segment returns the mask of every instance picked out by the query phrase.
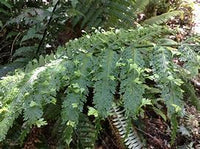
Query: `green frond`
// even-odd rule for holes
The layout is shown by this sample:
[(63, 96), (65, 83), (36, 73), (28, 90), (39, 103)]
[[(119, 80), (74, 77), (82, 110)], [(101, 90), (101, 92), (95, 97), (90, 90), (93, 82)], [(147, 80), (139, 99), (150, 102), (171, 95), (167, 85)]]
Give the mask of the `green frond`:
[[(39, 61), (33, 60), (27, 65), (25, 70), (15, 72), (12, 76), (7, 76), (0, 79), (0, 141), (4, 140), (8, 131), (19, 116), (23, 116), (24, 120), (23, 126), (28, 129), (33, 126), (40, 127), (47, 125), (48, 119), (44, 116), (49, 105), (55, 105), (60, 107), (56, 117), (60, 119), (59, 123), (62, 123), (62, 140), (69, 145), (72, 140), (73, 132), (77, 129), (81, 115), (85, 110), (85, 105), (88, 100), (96, 111), (96, 115), (97, 119), (105, 118), (109, 115), (116, 93), (120, 96), (117, 100), (121, 100), (127, 118), (136, 118), (140, 112), (141, 104), (142, 100), (147, 96), (145, 90), (147, 88), (159, 88), (162, 92), (154, 98), (162, 98), (167, 107), (169, 119), (173, 115), (172, 125), (174, 138), (177, 126), (176, 117), (180, 114), (183, 106), (183, 98), (182, 83), (183, 85), (182, 77), (177, 71), (179, 67), (173, 62), (173, 58), (177, 56), (171, 49), (164, 45), (162, 47), (162, 41), (157, 42), (161, 34), (164, 35), (170, 33), (166, 28), (158, 26), (150, 26), (148, 27), (140, 27), (136, 29), (124, 30), (98, 31), (90, 35), (86, 34), (85, 36), (68, 42), (65, 47), (60, 47), (55, 55), (50, 55), (45, 57), (40, 56)], [(125, 140), (125, 144), (130, 147), (136, 145), (134, 142), (134, 134), (130, 134)], [(187, 65), (187, 59), (192, 59), (198, 60), (198, 55), (194, 54), (190, 54), (191, 58), (184, 57), (184, 55), (178, 54)], [(187, 67), (183, 67), (181, 72), (187, 76), (186, 80), (192, 79), (191, 75), (186, 74), (192, 70)], [(155, 82), (155, 84), (150, 84), (146, 83), (147, 76)], [(195, 68), (199, 67), (193, 60), (190, 66)], [(120, 127), (124, 128), (126, 124), (123, 123)], [(184, 50), (178, 47), (177, 51)], [(121, 135), (125, 134), (124, 130)]]
[(81, 15), (75, 16), (72, 20), (72, 24), (74, 28), (79, 22), (80, 21), (84, 18), (82, 17), (85, 17), (85, 14), (89, 11), (91, 4), (90, 3), (86, 5), (84, 6), (86, 7), (82, 7), (83, 4), (81, 2), (81, 4), (77, 6), (77, 10), (80, 11)]
[(91, 80), (88, 79), (91, 78), (90, 73), (91, 70), (92, 72), (91, 54), (89, 52), (87, 55), (83, 54), (81, 54), (74, 58), (73, 62), (71, 65), (73, 66), (73, 70), (71, 70), (71, 75), (70, 73), (71, 78), (69, 78), (69, 85), (66, 92), (66, 97), (64, 100), (62, 107), (63, 107), (62, 112), (63, 123), (64, 122), (71, 121), (77, 123), (78, 123), (79, 114), (82, 112), (83, 108), (84, 102), (86, 102), (86, 97), (88, 94), (88, 87), (91, 86)]
[(117, 84), (117, 72), (116, 63), (118, 59), (118, 55), (115, 52), (115, 51), (110, 50), (108, 46), (108, 49), (103, 49), (103, 56), (98, 60), (102, 63), (100, 64), (98, 64), (98, 73), (95, 77), (96, 81), (94, 85), (94, 97), (93, 101), (95, 105), (101, 116), (105, 117), (107, 116), (112, 104), (113, 96), (115, 93), (116, 88)]
[(26, 99), (25, 99), (23, 107), (24, 109), (24, 120), (26, 121), (27, 125), (31, 125), (29, 126), (33, 125), (31, 124), (40, 125), (39, 123), (41, 122), (43, 114), (43, 107), (48, 104), (55, 104), (56, 102), (56, 95), (58, 90), (59, 92), (62, 82), (61, 84), (61, 80), (64, 81), (64, 78), (59, 75), (60, 74), (64, 74), (65, 70), (65, 67), (63, 66), (64, 62), (63, 63), (60, 61), (54, 62), (61, 65), (56, 65), (55, 63), (53, 68), (49, 64), (48, 68), (39, 74), (37, 83), (34, 83), (32, 87), (33, 88), (32, 92), (29, 93), (29, 95), (26, 95)]
[(130, 48), (125, 49), (122, 53), (122, 58), (123, 60), (121, 65), (123, 65), (121, 69), (120, 77), (121, 83), (120, 88), (120, 92), (122, 95), (123, 100), (124, 102), (124, 106), (128, 115), (136, 116), (137, 112), (138, 112), (138, 108), (141, 103), (143, 96), (144, 90), (144, 86), (142, 85), (143, 81), (144, 80), (141, 80), (142, 67), (144, 66), (144, 62), (143, 57), (138, 49), (135, 49), (130, 47)]
[(156, 16), (152, 17), (144, 21), (143, 24), (147, 24), (151, 25), (156, 24), (162, 24), (166, 22), (170, 19), (177, 16), (181, 16), (183, 12), (181, 11), (171, 11), (173, 12), (169, 12)]
[[(48, 15), (49, 17), (51, 13), (47, 10), (36, 8), (27, 8), (26, 10), (25, 8), (23, 12), (16, 17), (12, 18), (8, 21), (7, 21), (6, 25), (17, 24), (19, 24), (23, 22), (26, 25), (32, 25), (36, 24), (42, 20), (45, 20), (46, 17), (47, 19)], [(33, 17), (34, 16), (37, 18), (33, 19)]]
[(44, 27), (40, 26), (41, 27), (37, 26), (39, 27), (36, 26), (31, 27), (27, 32), (26, 35), (25, 34), (21, 40), (21, 42), (22, 42), (32, 39), (42, 39), (42, 34), (37, 33), (42, 30)]
[(94, 11), (96, 12), (91, 16), (90, 22), (87, 24), (87, 28), (91, 28), (94, 27), (96, 28), (102, 25), (99, 24), (104, 20), (99, 16), (103, 13), (103, 10), (100, 8)]
[(144, 10), (149, 3), (149, 0), (135, 0), (135, 2), (133, 2), (133, 10), (134, 12), (138, 12), (139, 10), (139, 12)]
[(183, 80), (184, 82), (182, 85), (183, 90), (185, 91), (184, 94), (186, 97), (187, 95), (187, 100), (199, 110), (200, 110), (200, 101), (196, 94), (196, 92), (193, 86), (194, 85), (190, 85), (192, 84), (188, 82), (189, 81)]
[[(15, 91), (15, 95), (11, 97), (10, 98), (9, 94), (4, 97), (3, 99), (6, 101), (6, 100), (10, 100), (9, 105), (10, 106), (5, 105), (4, 108), (6, 108), (7, 113), (6, 111), (2, 116), (2, 120), (0, 122), (0, 126), (4, 129), (0, 129), (0, 141), (4, 139), (6, 134), (10, 127), (12, 127), (14, 120), (20, 115), (23, 109), (23, 108), (27, 110), (28, 107), (25, 107), (24, 102), (27, 100), (24, 100), (28, 98), (30, 102), (29, 107), (32, 107), (31, 101), (33, 99), (29, 97), (34, 96), (30, 94), (33, 90), (33, 87), (38, 78), (41, 73), (45, 71), (48, 67), (55, 66), (55, 65), (60, 63), (62, 61), (58, 59), (58, 60), (53, 61), (53, 62), (42, 67), (40, 67), (36, 69), (32, 72), (30, 78), (29, 76), (25, 76), (22, 82), (21, 84), (20, 82), (20, 88), (18, 88), (19, 83), (18, 85), (17, 83), (17, 87), (14, 87), (11, 89)], [(29, 117), (25, 117), (25, 120), (29, 120), (30, 117), (30, 122), (33, 123), (32, 119), (35, 119), (26, 115)], [(35, 116), (33, 115), (32, 115), (33, 117)], [(24, 81), (26, 82), (23, 82)], [(36, 116), (37, 118), (37, 115)]]
[(168, 109), (168, 114), (171, 115), (175, 111), (178, 113), (180, 113), (183, 106), (182, 98), (183, 98), (182, 92), (183, 92), (180, 86), (183, 83), (181, 79), (176, 77), (175, 73), (176, 69), (174, 67), (173, 69), (172, 55), (171, 51), (165, 47), (156, 47), (155, 46), (154, 51), (151, 61), (151, 65), (152, 65), (155, 78), (155, 80), (158, 84), (158, 87), (161, 88), (162, 91), (161, 96), (166, 102)]
[(95, 144), (95, 140), (97, 139), (97, 133), (95, 128), (89, 120), (86, 115), (82, 114), (81, 113), (79, 120), (79, 124), (77, 125), (77, 129), (75, 131), (75, 135), (77, 139), (77, 140), (76, 144), (79, 149), (90, 149), (94, 148)]
[(11, 3), (5, 0), (1, 0), (0, 3), (10, 9), (12, 8), (12, 5), (10, 4)]
[[(132, 3), (131, 3), (128, 1), (117, 1), (113, 0), (105, 1), (98, 1), (98, 3), (95, 1), (90, 1), (89, 4), (87, 0), (86, 1), (78, 3), (77, 6), (77, 10), (83, 15), (76, 16), (73, 18), (72, 19), (72, 23), (73, 27), (74, 27), (79, 24), (81, 29), (87, 29), (93, 27), (98, 27), (102, 25), (107, 26), (113, 27), (118, 25), (122, 24), (126, 26), (132, 26), (133, 21), (136, 17), (136, 15), (132, 9)], [(87, 5), (84, 4), (87, 3)]]
[[(16, 51), (13, 55), (14, 59), (16, 57), (28, 57), (26, 56), (31, 57), (35, 56), (33, 55), (37, 53), (36, 52), (37, 46), (24, 46), (26, 47), (21, 47), (17, 49), (16, 50)], [(32, 53), (32, 55), (29, 54)]]
[(198, 71), (200, 68), (200, 57), (192, 48), (188, 46), (183, 46), (185, 47), (179, 47), (179, 48), (181, 55), (179, 56), (180, 58), (180, 62), (181, 60), (184, 64), (183, 67), (188, 71), (188, 75), (191, 77), (193, 77), (197, 75), (198, 75)]
[[(95, 7), (91, 6), (87, 13), (87, 16), (86, 14), (81, 24), (81, 28), (83, 28), (86, 24), (87, 23), (89, 22), (89, 19), (90, 21), (93, 15), (93, 18), (96, 11), (97, 10), (93, 8)], [(95, 18), (96, 18), (96, 17), (95, 16)]]
[(0, 79), (4, 76), (6, 76), (6, 74), (9, 74), (7, 73), (12, 74), (13, 71), (18, 68), (22, 68), (24, 65), (21, 63), (10, 63), (12, 64), (8, 64), (6, 65), (0, 66)]
[(171, 143), (173, 143), (175, 139), (176, 135), (177, 127), (178, 129), (177, 115), (181, 115), (183, 107), (184, 102), (183, 101), (183, 91), (181, 88), (182, 83), (183, 85), (183, 81), (176, 74), (176, 66), (173, 65), (172, 57), (172, 53), (171, 52), (168, 48), (164, 47), (155, 47), (151, 61), (151, 64), (153, 68), (154, 78), (155, 78), (155, 82), (157, 82), (157, 86), (161, 89), (161, 96), (166, 104), (167, 108), (168, 117), (172, 118), (171, 119), (171, 125), (172, 129), (171, 136)]

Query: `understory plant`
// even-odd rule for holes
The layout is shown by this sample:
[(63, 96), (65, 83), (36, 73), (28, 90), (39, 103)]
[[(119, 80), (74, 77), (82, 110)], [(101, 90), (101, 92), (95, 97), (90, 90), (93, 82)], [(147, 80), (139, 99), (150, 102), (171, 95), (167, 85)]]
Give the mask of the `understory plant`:
[[(45, 55), (54, 52), (58, 45), (62, 45), (66, 42), (82, 35), (82, 29), (90, 33), (94, 28), (103, 27), (105, 30), (111, 27), (122, 28), (133, 28), (138, 22), (146, 24), (163, 24), (173, 17), (182, 15), (181, 11), (170, 9), (165, 6), (167, 2), (163, 1), (159, 1), (156, 3), (152, 0), (129, 0), (125, 1), (113, 0), (84, 0), (80, 1), (76, 0), (55, 0), (47, 2), (40, 0), (35, 1), (29, 0), (25, 2), (18, 0), (2, 0), (0, 3), (0, 11), (2, 14), (0, 17), (0, 38), (1, 42), (0, 50), (1, 54), (0, 59), (0, 77), (3, 76), (9, 72), (13, 71), (17, 68), (23, 67), (31, 60), (38, 57), (40, 55)], [(155, 4), (155, 8), (145, 13), (151, 13), (158, 9), (162, 6), (166, 8), (166, 10), (151, 16), (145, 17), (142, 19), (138, 16), (143, 13), (147, 6), (151, 5), (153, 3)]]
[[(200, 56), (191, 49), (196, 45), (185, 43), (178, 43), (166, 38), (172, 33), (168, 28), (159, 26), (149, 26), (126, 30), (109, 30), (111, 31), (98, 30), (94, 33), (85, 35), (81, 38), (70, 41), (64, 47), (59, 47), (55, 55), (50, 55), (45, 57), (40, 56), (39, 60), (34, 60), (29, 63), (24, 70), (20, 69), (16, 71), (14, 75), (7, 75), (0, 80), (0, 141), (2, 145), (9, 140), (22, 145), (26, 139), (27, 135), (33, 127), (45, 127), (53, 122), (54, 128), (49, 133), (57, 139), (57, 146), (70, 146), (74, 138), (85, 138), (77, 136), (84, 132), (81, 128), (91, 131), (91, 135), (86, 136), (94, 140), (89, 146), (94, 144), (95, 138), (97, 138), (100, 127), (101, 121), (113, 115), (113, 104), (118, 103), (121, 108), (125, 110), (123, 114), (125, 118), (123, 118), (119, 115), (113, 120), (124, 120), (120, 123), (116, 121), (117, 127), (123, 128), (122, 139), (126, 145), (136, 146), (128, 134), (132, 134), (126, 126), (126, 121), (135, 120), (141, 115), (144, 105), (152, 105), (156, 107), (157, 102), (163, 103), (167, 108), (166, 118), (171, 121), (172, 133), (172, 144), (176, 137), (177, 125), (177, 118), (183, 115), (183, 107), (186, 100), (193, 103), (189, 97), (190, 92), (184, 84), (190, 84), (190, 81), (198, 72), (200, 60)], [(198, 107), (199, 101), (196, 97), (192, 98)], [(88, 125), (83, 128), (82, 124), (89, 121)], [(115, 115), (119, 114), (119, 110), (115, 110)], [(14, 129), (16, 133), (11, 133)], [(187, 96), (184, 95), (187, 91)], [(158, 105), (157, 110), (160, 110)], [(16, 139), (15, 134), (18, 134)]]

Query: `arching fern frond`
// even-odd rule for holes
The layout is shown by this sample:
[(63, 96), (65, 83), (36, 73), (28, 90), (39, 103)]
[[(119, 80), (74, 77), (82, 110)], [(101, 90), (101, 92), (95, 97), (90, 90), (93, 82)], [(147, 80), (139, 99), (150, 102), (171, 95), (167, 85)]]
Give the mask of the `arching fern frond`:
[(161, 88), (162, 92), (162, 98), (166, 101), (168, 108), (168, 114), (171, 115), (175, 109), (176, 112), (181, 112), (180, 109), (181, 109), (183, 105), (182, 98), (182, 91), (181, 87), (180, 87), (183, 82), (181, 79), (177, 78), (176, 74), (175, 73), (176, 69), (174, 67), (173, 69), (172, 54), (170, 50), (164, 47), (155, 47), (155, 51), (154, 52), (151, 60), (151, 64), (153, 68), (154, 75), (158, 75), (156, 76), (158, 77), (155, 76), (155, 81), (159, 82), (158, 83), (158, 86)]
[(151, 64), (153, 68), (153, 72), (155, 77), (155, 81), (157, 82), (157, 86), (161, 89), (161, 98), (165, 101), (167, 108), (168, 117), (171, 117), (172, 132), (171, 139), (172, 144), (175, 139), (178, 126), (177, 119), (177, 115), (181, 115), (181, 114), (183, 107), (183, 100), (182, 102), (183, 96), (183, 90), (181, 89), (181, 85), (183, 82), (176, 74), (176, 67), (174, 67), (172, 59), (172, 54), (170, 50), (168, 48), (164, 47), (155, 47), (153, 55), (151, 60)]
[(63, 122), (67, 122), (69, 120), (78, 123), (79, 114), (82, 112), (84, 103), (86, 102), (86, 97), (88, 94), (88, 86), (91, 86), (91, 80), (90, 73), (92, 70), (92, 66), (91, 53), (86, 53), (88, 54), (81, 54), (74, 58), (73, 63), (69, 64), (73, 67), (72, 68), (69, 80), (70, 85), (68, 87), (66, 91), (66, 97), (63, 103), (63, 107), (62, 114)]
[(173, 12), (169, 12), (156, 16), (152, 17), (144, 21), (143, 24), (147, 24), (151, 25), (156, 24), (161, 24), (165, 23), (170, 19), (177, 16), (181, 16), (183, 12), (181, 11), (171, 11)]
[[(77, 11), (79, 11), (81, 15), (78, 15), (73, 18), (72, 19), (72, 24), (75, 28), (75, 26), (80, 24), (81, 29), (87, 28), (85, 29), (91, 29), (91, 27), (107, 26), (108, 27), (121, 26), (122, 24), (125, 26), (132, 26), (132, 23), (133, 21), (136, 17), (136, 15), (132, 9), (132, 5), (134, 4), (129, 1), (114, 1), (116, 0), (103, 1), (97, 0), (99, 1), (91, 1), (86, 0), (79, 2), (76, 6)], [(84, 5), (87, 4), (86, 6)]]
[(97, 133), (95, 128), (89, 120), (87, 116), (83, 114), (81, 114), (79, 120), (79, 124), (77, 125), (77, 129), (75, 131), (75, 135), (77, 139), (77, 141), (76, 146), (80, 149), (90, 149), (94, 148), (96, 139), (97, 137)]
[[(173, 122), (180, 112), (183, 105), (182, 96), (182, 83), (180, 75), (177, 75), (177, 66), (173, 61), (173, 52), (164, 45), (156, 45), (160, 36), (169, 33), (168, 29), (158, 26), (151, 27), (141, 27), (134, 30), (112, 30), (108, 32), (100, 31), (73, 41), (68, 42), (65, 47), (59, 48), (54, 56), (40, 57), (39, 62), (33, 60), (27, 65), (26, 70), (14, 75), (5, 77), (0, 80), (0, 99), (1, 103), (0, 110), (0, 141), (4, 140), (8, 131), (12, 126), (14, 121), (21, 115), (24, 116), (23, 127), (31, 128), (33, 126), (40, 127), (48, 123), (44, 116), (45, 111), (50, 104), (59, 104), (60, 112), (59, 112), (63, 126), (63, 137), (66, 143), (70, 144), (73, 131), (79, 122), (79, 117), (81, 113), (87, 111), (84, 107), (85, 103), (89, 101), (96, 111), (98, 118), (107, 118), (116, 93), (119, 94), (122, 105), (128, 118), (137, 118), (143, 97), (145, 93), (146, 86), (157, 88), (161, 89), (161, 94), (158, 94), (156, 98), (162, 98), (167, 107), (169, 118), (172, 114)], [(146, 76), (152, 77), (155, 84), (149, 85), (146, 81)], [(62, 98), (58, 98), (58, 93), (62, 94)], [(191, 55), (196, 59), (198, 55)], [(134, 144), (127, 143), (128, 147)], [(185, 79), (191, 79), (190, 75)], [(131, 134), (130, 138), (134, 138)], [(189, 63), (187, 60), (185, 63)]]
[(135, 2), (133, 4), (133, 8), (134, 12), (138, 12), (139, 10), (139, 12), (144, 10), (149, 3), (149, 0), (135, 0)]
[(118, 74), (116, 68), (116, 63), (118, 59), (118, 55), (115, 52), (115, 51), (110, 50), (108, 46), (108, 49), (104, 49), (103, 54), (103, 56), (98, 60), (102, 59), (102, 61), (100, 65), (98, 64), (99, 70), (97, 75), (96, 73), (95, 79), (97, 80), (95, 84), (94, 85), (94, 104), (95, 104), (98, 111), (100, 111), (100, 115), (104, 116), (105, 118), (108, 114), (109, 109), (110, 110), (112, 103), (113, 96), (115, 93), (116, 88), (117, 84), (116, 80)]
[(198, 76), (198, 71), (200, 68), (200, 64), (199, 66), (200, 61), (200, 57), (191, 47), (187, 46), (180, 46), (179, 49), (181, 53), (180, 57), (180, 61), (184, 63), (183, 66), (188, 72), (188, 76), (189, 75), (192, 77), (196, 76), (197, 74)]
[[(7, 108), (7, 112), (3, 114), (2, 118), (0, 122), (1, 127), (0, 131), (1, 135), (0, 136), (0, 140), (2, 140), (4, 139), (7, 132), (12, 125), (14, 121), (21, 113), (24, 107), (27, 110), (28, 107), (25, 106), (23, 107), (25, 100), (28, 96), (34, 96), (34, 93), (33, 95), (29, 94), (33, 90), (33, 86), (38, 78), (39, 75), (49, 67), (54, 66), (57, 64), (58, 64), (62, 61), (58, 59), (59, 60), (51, 61), (53, 62), (42, 67), (40, 67), (32, 72), (31, 73), (31, 77), (25, 76), (22, 82), (18, 83), (18, 85), (13, 87), (12, 89), (15, 91), (15, 95), (12, 97), (8, 96), (10, 95), (4, 94), (7, 92), (3, 92), (4, 96), (3, 101), (10, 100), (9, 105), (8, 107), (6, 102), (3, 106), (5, 106)], [(26, 116), (25, 114), (25, 120), (29, 120), (30, 117), (30, 119), (31, 125), (35, 119), (34, 117), (37, 117), (38, 115), (34, 115), (33, 116), (31, 112), (31, 115), (27, 114)], [(30, 104), (27, 106), (32, 107), (36, 106), (32, 104), (31, 103), (32, 98), (29, 98)], [(16, 85), (16, 82), (12, 82), (12, 84)], [(11, 98), (13, 99), (11, 101), (10, 97)], [(20, 87), (18, 86), (20, 83)], [(41, 102), (40, 100), (37, 102)], [(42, 116), (40, 114), (39, 117)], [(26, 111), (29, 112), (31, 111)]]
[(142, 84), (143, 80), (141, 80), (142, 67), (144, 67), (144, 62), (143, 57), (140, 52), (139, 49), (136, 49), (129, 47), (122, 52), (122, 59), (125, 61), (122, 61), (122, 65), (120, 77), (121, 83), (120, 88), (120, 92), (123, 96), (124, 106), (128, 115), (136, 115), (138, 111), (138, 108), (141, 103), (143, 96), (144, 91), (144, 87)]

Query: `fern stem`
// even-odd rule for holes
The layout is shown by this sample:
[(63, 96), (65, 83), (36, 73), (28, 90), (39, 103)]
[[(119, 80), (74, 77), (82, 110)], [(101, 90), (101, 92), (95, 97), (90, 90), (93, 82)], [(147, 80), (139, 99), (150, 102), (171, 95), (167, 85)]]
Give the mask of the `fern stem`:
[(155, 137), (154, 137), (150, 134), (136, 127), (134, 128), (136, 129), (149, 137), (153, 139), (155, 139)]
[(61, 0), (57, 0), (57, 1), (54, 7), (49, 20), (44, 31), (42, 39), (40, 41), (39, 45), (37, 49), (36, 54), (37, 56), (39, 53), (39, 51), (42, 45), (47, 33), (47, 30), (53, 18), (53, 15), (60, 1)]
[(136, 127), (135, 126), (136, 129), (144, 134), (149, 137), (152, 138), (153, 141), (157, 143), (161, 148), (162, 146), (162, 145), (159, 140), (160, 139), (158, 139), (150, 134), (145, 132), (145, 131), (142, 130)]
[(18, 37), (21, 33), (19, 32), (14, 39), (11, 46), (11, 53), (10, 51), (11, 60), (12, 62), (12, 57), (14, 45)]

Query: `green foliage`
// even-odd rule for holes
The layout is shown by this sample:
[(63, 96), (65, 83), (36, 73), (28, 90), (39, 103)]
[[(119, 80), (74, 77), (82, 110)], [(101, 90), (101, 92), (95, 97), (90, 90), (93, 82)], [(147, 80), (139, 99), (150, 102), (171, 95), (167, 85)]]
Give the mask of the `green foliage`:
[[(24, 66), (31, 60), (42, 54), (44, 55), (56, 49), (59, 44), (63, 44), (70, 39), (81, 36), (82, 34), (82, 30), (86, 30), (88, 32), (92, 31), (94, 27), (96, 28), (101, 27), (107, 30), (111, 27), (121, 28), (133, 28), (137, 23), (139, 14), (144, 12), (146, 8), (153, 0), (129, 0), (125, 1), (113, 0), (95, 0), (69, 1), (61, 0), (49, 2), (46, 3), (41, 1), (32, 1), (28, 0), (25, 4), (21, 1), (7, 1), (3, 0), (0, 4), (1, 9), (3, 13), (2, 18), (0, 16), (0, 25), (1, 29), (0, 34), (0, 39), (2, 35), (1, 50), (2, 56), (0, 57), (0, 61), (4, 61), (1, 64), (5, 64), (13, 62), (13, 65), (6, 65), (0, 72), (0, 76), (4, 76), (8, 72)], [(173, 16), (178, 15), (178, 11), (171, 11), (171, 12), (151, 18), (143, 22), (146, 24), (159, 24), (164, 22)], [(162, 5), (164, 2), (157, 2), (156, 5)], [(3, 34), (1, 33), (3, 29)]]
[[(89, 120), (86, 115), (81, 114), (80, 116), (79, 123), (77, 126), (77, 130), (76, 128), (75, 133), (77, 142), (75, 142), (73, 143), (78, 147), (76, 148), (83, 149), (90, 149), (94, 147), (97, 136), (97, 133), (95, 128), (91, 122)], [(73, 140), (75, 141), (75, 139)]]
[(102, 51), (103, 55), (100, 57), (98, 66), (97, 71), (95, 74), (95, 81), (96, 81), (94, 85), (94, 99), (93, 97), (94, 104), (95, 104), (98, 111), (102, 111), (100, 113), (101, 116), (105, 117), (107, 116), (111, 106), (112, 106), (113, 95), (115, 94), (116, 86), (117, 86), (117, 82), (115, 81), (117, 78), (118, 72), (117, 74), (116, 62), (118, 61), (119, 57), (115, 51), (109, 50), (107, 50), (112, 48), (108, 46), (108, 47), (103, 48)]
[[(79, 39), (67, 43), (65, 47), (60, 47), (54, 56), (52, 55), (44, 57), (40, 57), (39, 61), (33, 60), (27, 65), (25, 71), (18, 71), (12, 76), (3, 77), (0, 81), (0, 141), (6, 140), (6, 135), (20, 114), (24, 117), (22, 128), (30, 129), (34, 126), (41, 127), (47, 124), (51, 116), (47, 118), (45, 115), (48, 105), (59, 105), (52, 108), (52, 111), (58, 111), (56, 119), (61, 119), (61, 123), (63, 135), (61, 142), (70, 144), (74, 131), (80, 123), (80, 115), (88, 109), (83, 107), (88, 101), (93, 103), (92, 107), (95, 111), (96, 119), (106, 118), (110, 113), (112, 103), (117, 100), (121, 101), (128, 118), (137, 118), (143, 103), (145, 97), (149, 103), (152, 98), (158, 99), (162, 99), (163, 103), (167, 106), (168, 117), (170, 119), (172, 115), (174, 119), (181, 114), (183, 105), (183, 94), (184, 88), (182, 88), (183, 81), (178, 71), (180, 66), (173, 62), (173, 58), (185, 59), (184, 65), (191, 64), (187, 59), (192, 57), (197, 60), (197, 55), (193, 54), (188, 55), (178, 54), (174, 54), (174, 49), (170, 48), (170, 44), (168, 45), (159, 41), (160, 37), (171, 33), (167, 28), (158, 26), (151, 26), (149, 27), (141, 27), (134, 30), (112, 30), (107, 32), (103, 31), (97, 31), (91, 35), (86, 35)], [(187, 72), (198, 68), (200, 66), (190, 65), (190, 69), (183, 67), (183, 74), (187, 75)], [(147, 88), (160, 90), (161, 94), (154, 92), (147, 94)], [(174, 129), (173, 138), (177, 127), (174, 122), (172, 125)], [(149, 78), (155, 83), (151, 84), (147, 83)], [(181, 53), (181, 48), (187, 46), (183, 44), (180, 49), (175, 49)], [(186, 79), (191, 79), (190, 74)], [(116, 99), (116, 94), (120, 95)], [(57, 96), (62, 93), (62, 96)]]
[[(39, 44), (42, 39), (45, 28), (48, 20), (51, 15), (51, 11), (41, 8), (37, 8), (37, 6), (33, 7), (29, 7), (24, 9), (21, 9), (22, 5), (24, 5), (17, 1), (14, 5), (16, 6), (12, 8), (12, 18), (5, 21), (2, 30), (5, 30), (5, 32), (2, 37), (2, 42), (4, 46), (1, 47), (4, 53), (4, 48), (7, 48), (9, 52), (2, 57), (2, 58), (6, 57), (10, 57), (4, 61), (11, 61), (14, 63), (4, 67), (3, 65), (2, 68), (1, 73), (0, 71), (0, 76), (3, 76), (4, 74), (17, 68), (24, 67), (28, 62), (34, 58), (36, 58), (39, 53), (41, 54), (43, 50), (38, 50), (40, 44)], [(40, 4), (39, 0), (38, 2), (37, 1), (38, 5)], [(28, 4), (30, 2), (27, 2), (27, 6)], [(9, 3), (13, 3), (15, 2), (11, 2)], [(8, 28), (9, 31), (7, 31)]]
[(84, 0), (82, 1), (77, 3), (75, 9), (82, 15), (78, 15), (72, 18), (72, 24), (74, 27), (78, 25), (82, 29), (90, 30), (92, 26), (93, 27), (105, 26), (110, 27), (128, 27), (132, 26), (132, 22), (136, 17), (135, 11), (133, 10), (133, 6), (135, 6), (135, 3), (131, 1), (126, 1), (110, 0), (106, 1), (100, 0), (95, 1), (93, 0), (87, 1), (89, 0)]
[(136, 116), (138, 111), (138, 108), (141, 103), (143, 97), (144, 91), (144, 87), (143, 82), (144, 84), (144, 79), (140, 77), (142, 77), (142, 73), (144, 70), (144, 60), (140, 50), (135, 48), (130, 47), (128, 50), (124, 50), (122, 53), (122, 57), (120, 57), (124, 60), (122, 62), (124, 66), (122, 66), (120, 76), (121, 83), (120, 88), (120, 93), (122, 94), (124, 102), (124, 106), (126, 110), (128, 115)]
[(5, 22), (5, 18), (4, 17), (8, 18), (7, 17), (11, 14), (7, 12), (10, 12), (11, 8), (12, 10), (12, 5), (10, 4), (11, 3), (5, 0), (1, 0), (3, 1), (0, 1), (0, 7), (1, 5), (0, 9), (0, 13), (3, 15), (0, 16), (0, 20), (1, 24), (0, 22), (1, 26), (0, 24), (0, 30), (3, 25), (4, 22), (5, 24), (4, 20)]
[(173, 11), (171, 12), (163, 13), (163, 14), (156, 16), (154, 16), (150, 18), (145, 20), (145, 21), (142, 23), (151, 25), (154, 24), (162, 24), (166, 22), (174, 17), (178, 16), (182, 16), (183, 14), (183, 12), (181, 11)]
[(183, 87), (185, 91), (185, 96), (187, 100), (185, 101), (190, 101), (194, 106), (195, 104), (195, 106), (199, 111), (200, 109), (200, 103), (199, 99), (196, 94), (196, 92), (193, 85), (184, 79), (183, 78), (184, 82)]
[(172, 54), (169, 49), (162, 47), (155, 47), (155, 53), (152, 54), (151, 64), (153, 68), (153, 71), (155, 78), (156, 76), (155, 81), (157, 82), (158, 86), (161, 90), (161, 97), (166, 101), (168, 108), (168, 114), (170, 114), (170, 115), (175, 112), (173, 111), (179, 112), (180, 109), (182, 109), (183, 104), (181, 100), (182, 99), (182, 95), (181, 84), (183, 83), (181, 79), (179, 78), (177, 78), (176, 72), (176, 68), (172, 68), (175, 67), (172, 63), (173, 58)]

